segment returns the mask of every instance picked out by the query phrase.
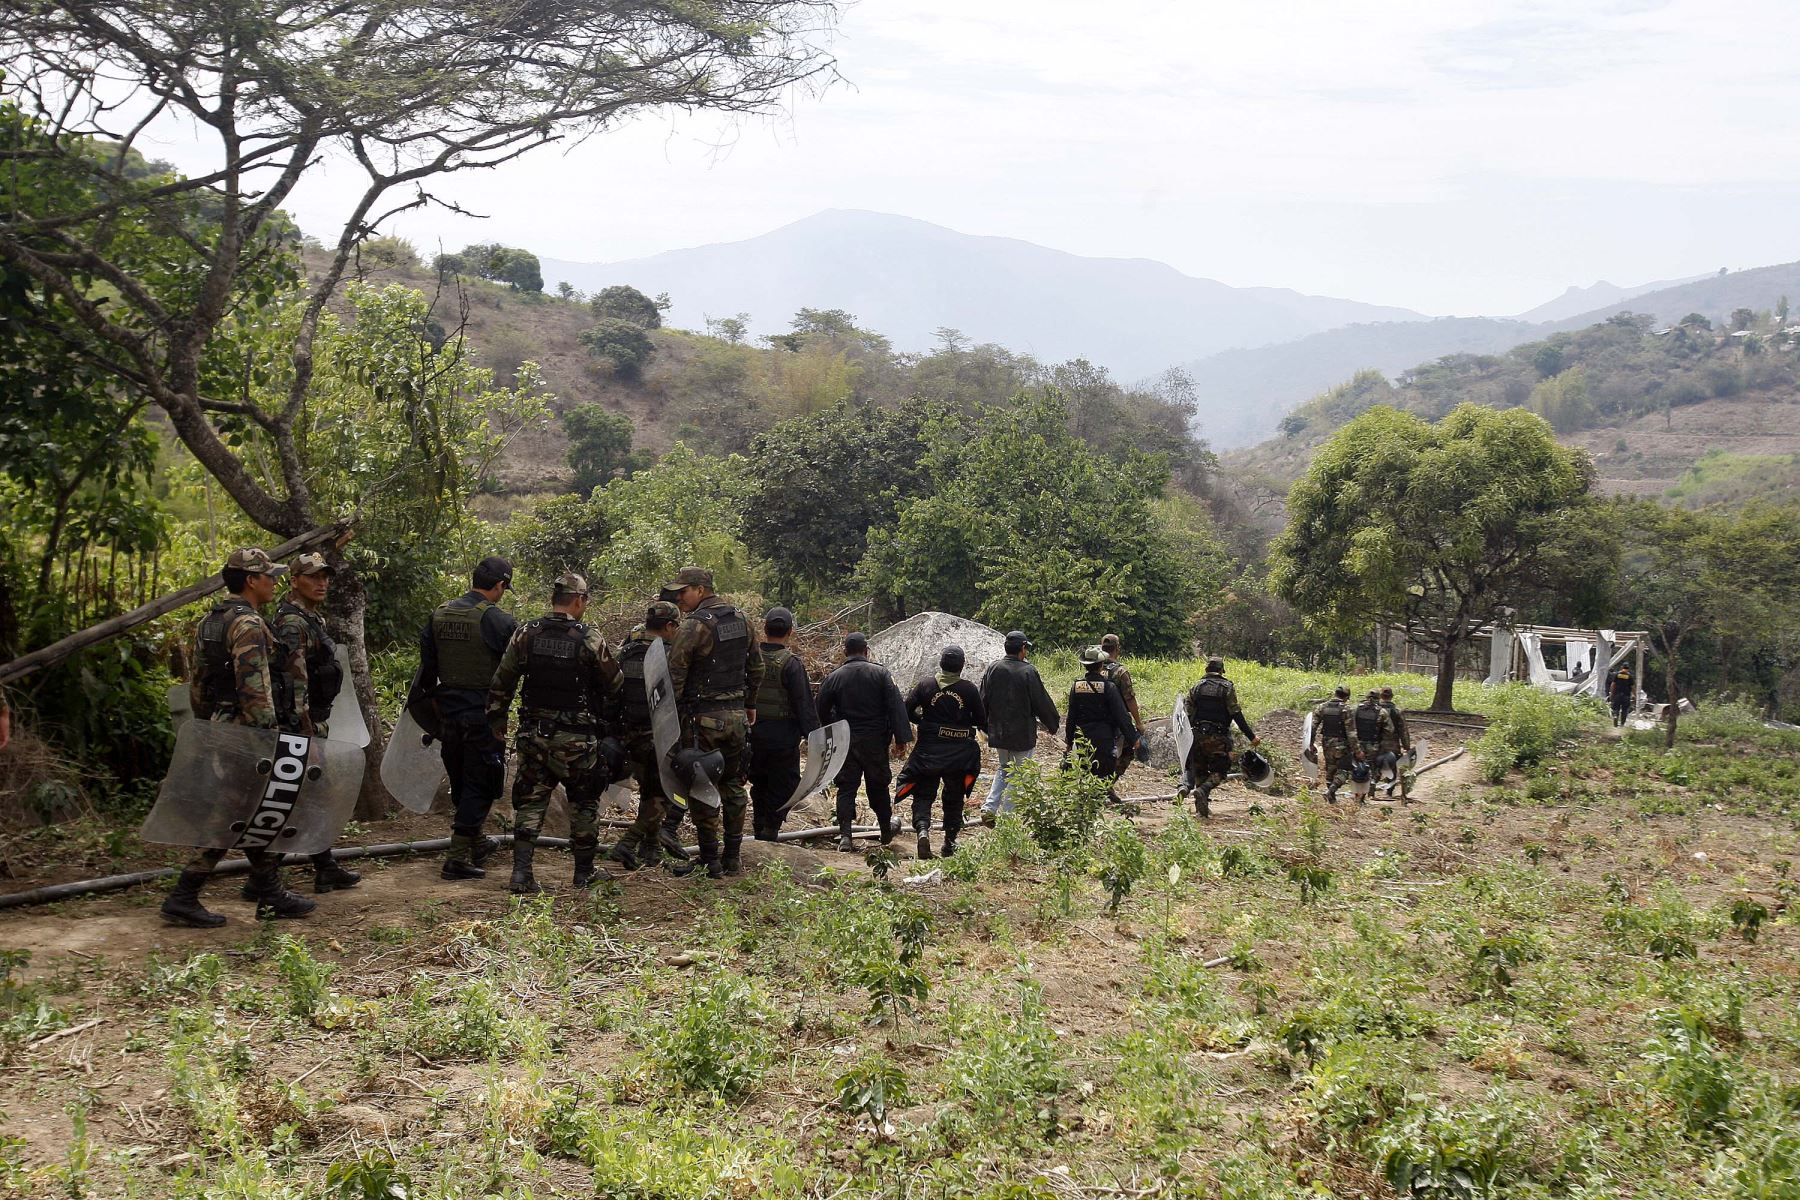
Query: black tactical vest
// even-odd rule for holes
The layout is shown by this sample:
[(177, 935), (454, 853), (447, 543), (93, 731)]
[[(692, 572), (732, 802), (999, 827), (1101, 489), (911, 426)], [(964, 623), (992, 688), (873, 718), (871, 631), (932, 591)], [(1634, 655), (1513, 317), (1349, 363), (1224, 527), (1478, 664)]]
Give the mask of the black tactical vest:
[(1092, 727), (1113, 722), (1111, 708), (1107, 701), (1109, 678), (1103, 674), (1100, 678), (1084, 678), (1076, 681), (1072, 686), (1067, 720), (1072, 727)]
[(490, 649), (482, 635), (483, 616), (493, 604), (484, 600), (472, 605), (466, 605), (454, 600), (434, 610), (431, 620), (432, 634), (437, 651), (439, 683), (447, 687), (485, 692), (491, 683), (501, 657)]
[(1229, 706), (1231, 687), (1222, 676), (1206, 676), (1190, 693), (1190, 719), (1196, 727), (1203, 724), (1222, 727), (1228, 725), (1232, 719)]
[(545, 617), (530, 622), (526, 628), (527, 646), (524, 665), (523, 709), (590, 715), (588, 678), (584, 668), (582, 652), (587, 634), (586, 626), (579, 621)]
[(1391, 736), (1399, 737), (1404, 719), (1397, 705), (1391, 702), (1383, 701), (1380, 707), (1389, 715), (1392, 725)]
[(342, 687), (342, 669), (335, 658), (335, 646), (320, 618), (303, 607), (285, 599), (278, 607), (278, 616), (298, 615), (306, 622), (310, 635), (304, 654), (308, 678), (308, 697), (310, 714), (316, 719), (328, 716), (334, 701)]
[(1354, 713), (1354, 719), (1358, 740), (1363, 742), (1374, 743), (1379, 741), (1381, 709), (1373, 705), (1365, 703), (1358, 706)]
[(793, 656), (792, 650), (784, 645), (773, 649), (759, 649), (763, 659), (764, 673), (756, 697), (757, 720), (788, 720), (796, 717), (782, 676), (786, 665)]
[(617, 656), (622, 672), (622, 687), (621, 700), (624, 723), (629, 729), (644, 730), (651, 727), (651, 716), (645, 680), (645, 663), (651, 643), (650, 638), (639, 639), (634, 637), (623, 644)]
[(1341, 701), (1334, 699), (1322, 706), (1320, 717), (1322, 737), (1329, 739), (1348, 740), (1345, 705)]
[(235, 665), (230, 649), (230, 631), (236, 621), (246, 616), (256, 618), (264, 646), (271, 696), (278, 721), (283, 728), (289, 728), (295, 721), (292, 680), (287, 671), (277, 644), (267, 624), (249, 602), (233, 597), (217, 603), (202, 620), (198, 632), (202, 693), (206, 702), (216, 708), (235, 710), (239, 704)]
[(713, 649), (704, 662), (692, 664), (685, 686), (689, 697), (705, 700), (743, 700), (745, 696), (745, 669), (751, 648), (749, 620), (741, 610), (727, 605), (697, 607), (689, 616), (703, 623), (713, 635)]

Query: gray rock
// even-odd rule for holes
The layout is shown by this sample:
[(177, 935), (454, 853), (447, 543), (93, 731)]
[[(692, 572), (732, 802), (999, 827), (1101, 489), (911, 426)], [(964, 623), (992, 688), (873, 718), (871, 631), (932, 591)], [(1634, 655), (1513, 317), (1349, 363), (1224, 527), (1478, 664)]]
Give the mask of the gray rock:
[(908, 692), (920, 679), (936, 674), (941, 649), (947, 644), (960, 645), (965, 653), (964, 678), (978, 684), (988, 667), (1004, 655), (1004, 633), (978, 622), (950, 614), (935, 611), (918, 614), (887, 628), (869, 639), (874, 658), (888, 667), (902, 692)]

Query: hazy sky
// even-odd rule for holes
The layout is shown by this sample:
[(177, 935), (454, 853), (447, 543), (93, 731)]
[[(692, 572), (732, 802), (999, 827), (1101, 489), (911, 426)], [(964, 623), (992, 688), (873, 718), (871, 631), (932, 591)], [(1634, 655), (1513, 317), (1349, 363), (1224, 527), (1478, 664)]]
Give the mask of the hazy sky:
[[(463, 176), (441, 190), (492, 218), (478, 223), (441, 214), (411, 216), (399, 231), (427, 246), (495, 239), (563, 259), (602, 261), (754, 235), (828, 207), (876, 209), (1091, 255), (1150, 257), (1235, 285), (1275, 285), (1446, 314), (1513, 313), (1600, 277), (1622, 284), (1800, 259), (1800, 52), (1800, 7), (1789, 0), (1559, 0), (1547, 3), (1386, 0), (1379, 4), (1011, 0), (863, 0), (845, 11), (835, 49), (848, 82), (796, 104), (785, 120), (728, 127), (716, 119), (651, 117), (565, 152), (553, 147), (494, 172)], [(341, 173), (307, 184), (293, 206), (304, 228), (324, 232), (340, 206)]]

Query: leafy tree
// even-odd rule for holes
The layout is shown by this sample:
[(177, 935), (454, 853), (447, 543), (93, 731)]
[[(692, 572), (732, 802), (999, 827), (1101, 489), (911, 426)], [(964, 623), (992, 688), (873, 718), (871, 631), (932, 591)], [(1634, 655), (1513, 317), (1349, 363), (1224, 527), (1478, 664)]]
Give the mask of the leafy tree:
[(1276, 593), (1310, 619), (1345, 635), (1359, 634), (1378, 621), (1401, 627), (1413, 641), (1438, 653), (1439, 665), (1433, 708), (1451, 708), (1457, 652), (1475, 630), (1543, 597), (1572, 589), (1576, 580), (1603, 568), (1610, 544), (1590, 498), (1594, 470), (1585, 455), (1559, 446), (1544, 421), (1520, 410), (1498, 411), (1464, 403), (1436, 425), (1384, 406), (1369, 410), (1333, 435), (1288, 495), (1289, 524), (1271, 548), (1271, 577)]
[(1733, 310), (1729, 318), (1730, 328), (1734, 331), (1742, 331), (1750, 329), (1756, 322), (1756, 313), (1752, 308), (1741, 307)]
[(733, 346), (742, 345), (747, 338), (750, 318), (748, 313), (739, 313), (732, 316), (721, 318), (706, 318), (706, 325), (708, 334)]
[(1533, 388), (1527, 407), (1550, 423), (1558, 432), (1565, 433), (1585, 428), (1592, 421), (1592, 410), (1584, 368), (1577, 366), (1543, 380)]
[(634, 433), (633, 422), (627, 414), (608, 410), (597, 404), (584, 404), (573, 407), (562, 415), (561, 420), (569, 441), (568, 460), (575, 472), (574, 485), (584, 496), (609, 481), (617, 470), (628, 470), (635, 464), (632, 449)]
[(603, 318), (592, 327), (577, 335), (577, 341), (595, 357), (609, 360), (620, 377), (630, 379), (638, 378), (644, 365), (655, 352), (655, 346), (644, 327), (633, 322), (616, 318)]
[(574, 302), (579, 300), (581, 293), (567, 280), (557, 282), (557, 294), (562, 300)]
[(1710, 332), (1713, 328), (1711, 322), (1704, 314), (1697, 312), (1691, 312), (1683, 317), (1678, 323), (1680, 327), (1693, 330)]
[(1563, 347), (1555, 342), (1545, 342), (1532, 354), (1532, 364), (1540, 377), (1547, 380), (1561, 373), (1565, 367)]
[(492, 242), (467, 245), (460, 253), (439, 255), (433, 265), (440, 274), (465, 274), (495, 282), (506, 283), (519, 292), (540, 293), (544, 286), (539, 259), (529, 251)]
[(662, 314), (671, 307), (671, 302), (665, 293), (653, 300), (631, 285), (611, 285), (594, 294), (589, 301), (590, 309), (597, 318), (625, 321), (636, 325), (643, 329), (656, 329), (662, 326)]
[(410, 241), (396, 236), (383, 236), (369, 239), (359, 247), (358, 254), (364, 265), (388, 269), (416, 269), (422, 263), (417, 250)]

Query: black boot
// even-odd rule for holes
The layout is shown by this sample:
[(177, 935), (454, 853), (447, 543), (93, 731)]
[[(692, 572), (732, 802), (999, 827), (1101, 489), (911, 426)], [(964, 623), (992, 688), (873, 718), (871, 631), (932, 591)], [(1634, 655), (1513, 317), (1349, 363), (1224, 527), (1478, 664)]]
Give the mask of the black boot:
[(168, 923), (198, 928), (214, 928), (226, 924), (227, 917), (204, 908), (199, 901), (200, 889), (209, 877), (208, 871), (183, 870), (161, 907), (160, 914)]
[(956, 834), (948, 834), (945, 838), (942, 847), (941, 856), (945, 858), (953, 857), (956, 852)]
[(329, 849), (312, 856), (314, 868), (314, 890), (317, 895), (355, 887), (362, 881), (361, 873), (346, 869), (339, 864)]
[(522, 832), (515, 832), (513, 846), (513, 868), (508, 887), (510, 892), (517, 895), (533, 895), (543, 891), (535, 879), (532, 866), (535, 849), (535, 835)]
[[(855, 845), (849, 825), (840, 825), (839, 834), (836, 848), (840, 853), (855, 853)], [(887, 838), (883, 838), (884, 844)]]
[(476, 867), (485, 867), (485, 863), (499, 850), (501, 844), (498, 838), (479, 835), (472, 835), (470, 839), (471, 846), (469, 861)]
[(261, 870), (253, 870), (251, 882), (257, 893), (256, 904), (257, 919), (293, 919), (306, 917), (316, 909), (316, 902), (289, 890), (284, 886), (278, 866), (271, 866)]
[(728, 876), (736, 876), (742, 873), (740, 853), (741, 847), (741, 838), (735, 837), (726, 837), (724, 845), (724, 850), (721, 863), (723, 873)]
[(658, 832), (658, 844), (662, 851), (671, 857), (685, 862), (689, 857), (687, 850), (681, 844), (678, 832), (664, 827)]
[(615, 881), (616, 877), (606, 870), (596, 868), (595, 861), (597, 850), (597, 845), (573, 846), (574, 867), (573, 886), (579, 889), (589, 887), (597, 883)]
[(1210, 793), (1213, 785), (1206, 783), (1195, 791), (1195, 806), (1197, 815), (1203, 819), (1210, 818)]
[(936, 857), (931, 847), (930, 840), (930, 827), (926, 825), (915, 830), (917, 840), (916, 845), (917, 858), (921, 860), (930, 860)]
[(890, 843), (900, 832), (900, 828), (893, 817), (891, 807), (876, 807), (872, 806), (880, 833), (880, 843), (885, 846)]
[(473, 844), (476, 839), (464, 834), (453, 834), (448, 852), (440, 873), (444, 880), (474, 880), (484, 878), (486, 872), (473, 861)]
[(608, 853), (608, 858), (627, 871), (635, 871), (645, 864), (638, 858), (637, 851), (639, 841), (637, 833), (627, 831)]
[(699, 844), (700, 860), (709, 879), (722, 879), (725, 873), (720, 861), (719, 846), (716, 836), (705, 830), (699, 832)]

